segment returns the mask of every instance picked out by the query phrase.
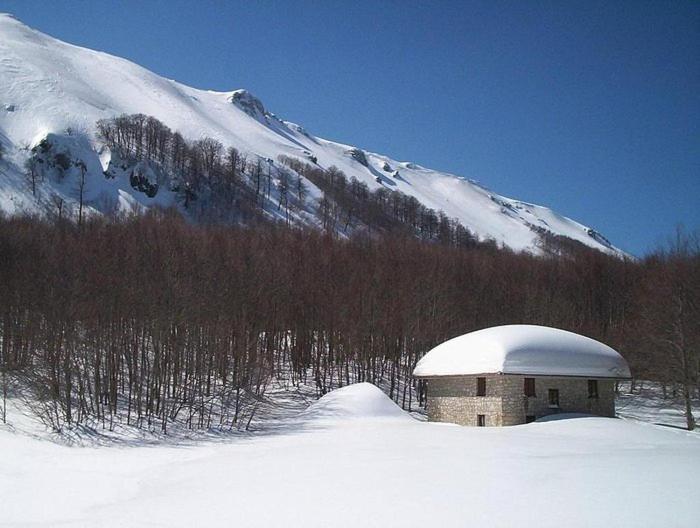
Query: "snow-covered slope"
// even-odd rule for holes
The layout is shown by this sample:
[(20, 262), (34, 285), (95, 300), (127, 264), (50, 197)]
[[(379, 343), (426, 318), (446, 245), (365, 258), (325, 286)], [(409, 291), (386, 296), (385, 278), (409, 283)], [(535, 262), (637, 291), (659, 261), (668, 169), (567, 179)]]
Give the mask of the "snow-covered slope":
[(530, 524), (545, 527), (686, 527), (697, 526), (698, 493), (694, 468), (700, 460), (700, 437), (680, 430), (608, 418), (578, 417), (503, 428), (474, 428), (419, 422), (407, 416), (376, 388), (362, 383), (325, 395), (307, 414), (287, 420), (287, 425), (257, 436), (230, 436), (227, 441), (125, 447), (68, 447), (14, 433), (0, 423), (0, 452), (10, 456), (0, 456), (0, 526), (80, 527), (197, 526), (382, 527), (471, 526), (509, 527)]
[(593, 230), (547, 208), (503, 197), (466, 178), (425, 168), (409, 162), (401, 162), (347, 145), (315, 137), (299, 126), (280, 119), (268, 112), (260, 101), (244, 90), (218, 92), (195, 89), (157, 75), (124, 59), (64, 43), (28, 27), (10, 15), (0, 15), (0, 139), (5, 151), (5, 161), (0, 162), (0, 209), (9, 212), (41, 210), (40, 204), (57, 195), (69, 201), (74, 199), (68, 189), (47, 188), (46, 182), (32, 195), (22, 174), (28, 150), (52, 132), (58, 138), (81, 143), (70, 150), (73, 155), (81, 156), (88, 166), (87, 202), (93, 209), (103, 211), (114, 207), (136, 209), (154, 204), (169, 205), (175, 198), (165, 190), (152, 198), (134, 190), (125, 177), (105, 179), (98, 165), (100, 146), (93, 137), (97, 119), (123, 114), (141, 113), (155, 117), (187, 138), (194, 139), (210, 136), (250, 154), (273, 160), (282, 154), (306, 160), (315, 158), (321, 167), (335, 166), (364, 182), (373, 190), (382, 186), (414, 196), (425, 206), (445, 212), (483, 239), (491, 238), (516, 250), (538, 251), (538, 228), (577, 240), (591, 247), (613, 253), (618, 252), (606, 239)]

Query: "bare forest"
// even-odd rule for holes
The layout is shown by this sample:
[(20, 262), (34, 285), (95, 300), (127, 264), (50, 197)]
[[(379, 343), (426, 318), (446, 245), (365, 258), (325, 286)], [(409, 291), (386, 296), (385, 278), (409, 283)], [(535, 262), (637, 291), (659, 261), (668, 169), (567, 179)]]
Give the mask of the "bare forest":
[[(117, 155), (122, 169), (127, 171), (132, 187), (152, 197), (158, 193), (172, 191), (188, 217), (200, 223), (230, 223), (255, 225), (273, 220), (286, 225), (300, 224), (300, 214), (310, 213), (308, 182), (322, 193), (313, 215), (324, 231), (344, 235), (362, 232), (392, 232), (410, 235), (422, 239), (466, 247), (496, 243), (479, 240), (463, 225), (443, 213), (424, 206), (415, 197), (384, 187), (374, 190), (355, 178), (349, 178), (336, 167), (321, 168), (312, 154), (308, 153), (306, 161), (282, 155), (276, 160), (261, 158), (243, 153), (232, 147), (225, 148), (217, 139), (206, 137), (189, 141), (153, 117), (140, 114), (132, 114), (99, 121), (97, 127), (99, 139)], [(163, 177), (160, 182), (149, 180), (138, 167), (139, 162), (145, 162)], [(28, 172), (27, 179), (33, 183), (36, 179), (33, 172)], [(397, 169), (392, 173), (394, 178), (401, 178)], [(112, 177), (108, 170), (104, 176)]]
[(122, 220), (86, 219), (81, 223), (15, 217), (0, 219), (0, 371), (3, 395), (12, 390), (27, 395), (38, 415), (55, 428), (92, 420), (109, 427), (116, 418), (133, 425), (164, 430), (176, 419), (193, 428), (242, 428), (241, 419), (275, 376), (315, 385), (319, 394), (355, 381), (379, 382), (396, 402), (408, 410), (419, 405), (410, 374), (416, 362), (431, 347), (448, 338), (483, 327), (513, 323), (531, 323), (561, 327), (599, 339), (618, 349), (629, 361), (635, 378), (657, 380), (688, 400), (698, 389), (700, 361), (700, 256), (696, 238), (681, 232), (667, 248), (640, 260), (624, 260), (577, 247), (540, 256), (513, 253), (486, 245), (467, 248), (392, 234), (343, 238), (322, 232), (275, 225), (243, 227), (192, 224), (173, 212), (157, 212)]

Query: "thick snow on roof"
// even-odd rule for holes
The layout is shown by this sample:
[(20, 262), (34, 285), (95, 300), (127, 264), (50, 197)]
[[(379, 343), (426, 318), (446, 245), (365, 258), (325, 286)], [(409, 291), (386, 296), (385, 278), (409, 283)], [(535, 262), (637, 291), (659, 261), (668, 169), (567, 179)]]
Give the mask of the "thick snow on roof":
[(492, 373), (575, 376), (615, 378), (630, 378), (629, 368), (623, 357), (609, 346), (587, 337), (559, 329), (530, 325), (507, 325), (480, 330), (451, 339), (432, 349), (418, 363), (413, 374), (418, 377), (422, 377)]

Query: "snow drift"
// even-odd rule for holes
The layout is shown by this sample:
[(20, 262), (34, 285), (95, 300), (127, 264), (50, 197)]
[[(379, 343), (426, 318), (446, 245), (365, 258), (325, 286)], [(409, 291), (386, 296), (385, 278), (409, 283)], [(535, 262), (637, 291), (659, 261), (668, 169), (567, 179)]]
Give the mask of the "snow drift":
[(351, 419), (406, 419), (411, 420), (410, 416), (405, 412), (375, 385), (365, 382), (350, 385), (330, 392), (321, 397), (318, 401), (313, 403), (305, 413), (306, 417), (324, 421), (339, 421)]

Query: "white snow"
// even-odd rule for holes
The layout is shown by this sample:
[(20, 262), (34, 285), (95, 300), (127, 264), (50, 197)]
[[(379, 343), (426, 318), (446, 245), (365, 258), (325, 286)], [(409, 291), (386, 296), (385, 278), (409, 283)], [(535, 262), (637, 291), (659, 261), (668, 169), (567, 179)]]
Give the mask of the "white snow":
[(345, 527), (430, 526), (453, 527), (474, 526), (507, 527), (531, 524), (543, 527), (696, 527), (699, 496), (695, 480), (700, 454), (700, 436), (672, 429), (614, 419), (582, 417), (503, 428), (474, 428), (419, 422), (408, 417), (371, 384), (357, 384), (326, 395), (306, 413), (286, 421), (267, 434), (233, 437), (226, 441), (173, 444), (156, 447), (68, 447), (0, 430), (0, 526), (131, 527), (148, 526)]
[[(355, 147), (315, 137), (296, 124), (281, 120), (266, 110), (261, 102), (246, 90), (218, 92), (195, 89), (161, 77), (127, 60), (65, 43), (27, 27), (10, 15), (0, 14), (0, 141), (6, 146), (8, 162), (0, 164), (0, 206), (5, 212), (41, 211), (20, 177), (22, 164), (28, 153), (23, 149), (48, 133), (61, 134), (68, 128), (93, 140), (96, 120), (124, 113), (141, 113), (153, 116), (190, 139), (210, 136), (250, 154), (275, 160), (281, 154), (306, 160), (313, 154), (321, 167), (335, 166), (374, 189), (384, 186), (413, 196), (425, 205), (457, 219), (482, 239), (489, 238), (517, 250), (540, 252), (538, 236), (530, 226), (541, 227), (576, 240), (596, 249), (617, 254), (621, 253), (588, 228), (549, 209), (500, 196), (471, 180), (365, 151), (366, 167), (351, 155)], [(164, 190), (153, 200), (132, 189), (124, 174), (106, 181), (98, 167), (99, 145), (94, 144), (94, 155), (81, 151), (93, 168), (87, 189), (97, 189), (88, 198), (91, 206), (99, 211), (102, 203), (130, 206), (169, 205), (173, 196), (160, 197)], [(64, 189), (50, 189), (42, 199), (47, 202), (50, 192), (57, 192), (69, 202), (75, 198)], [(384, 169), (385, 164), (398, 168), (398, 175), (391, 176)]]
[(584, 376), (598, 378), (630, 378), (629, 368), (623, 357), (609, 346), (587, 337), (559, 329), (533, 325), (507, 325), (484, 329), (453, 338), (432, 349), (416, 365), (413, 374), (418, 377), (495, 373), (539, 375)]
[(355, 419), (392, 419), (411, 420), (410, 416), (399, 407), (377, 387), (369, 383), (358, 383), (332, 391), (325, 395), (317, 401), (310, 405), (304, 414), (305, 417), (324, 422)]
[[(687, 419), (685, 413), (685, 406), (680, 385), (674, 388), (672, 384), (668, 385), (665, 397), (661, 383), (643, 380), (637, 380), (633, 391), (631, 382), (623, 382), (619, 384), (620, 393), (616, 395), (615, 407), (617, 416), (629, 419), (682, 429), (687, 428)], [(700, 420), (700, 393), (691, 401), (696, 422)]]

